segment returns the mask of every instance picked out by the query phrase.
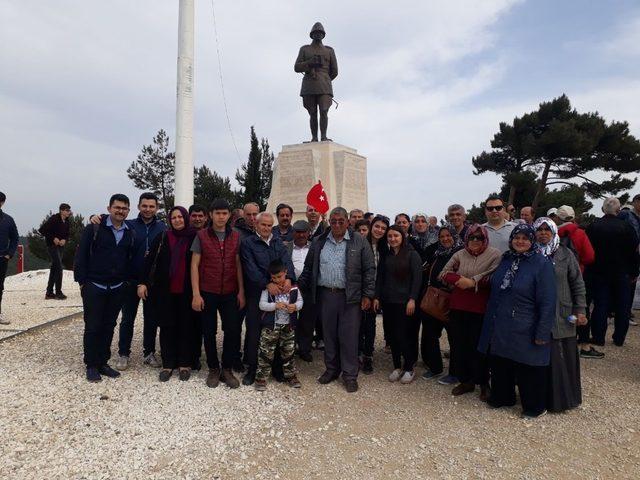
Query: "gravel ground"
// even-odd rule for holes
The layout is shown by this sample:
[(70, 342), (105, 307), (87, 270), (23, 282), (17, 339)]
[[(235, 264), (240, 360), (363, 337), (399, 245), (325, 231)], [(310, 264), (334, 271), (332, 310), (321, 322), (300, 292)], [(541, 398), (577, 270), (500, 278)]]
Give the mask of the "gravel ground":
[(2, 305), (3, 313), (11, 323), (7, 325), (0, 325), (0, 339), (4, 338), (43, 324), (52, 320), (82, 311), (82, 302), (78, 286), (73, 280), (73, 271), (64, 271), (62, 291), (69, 297), (65, 300), (44, 300), (49, 270), (35, 270), (11, 276), (6, 278)]
[(203, 371), (186, 383), (174, 379), (163, 385), (157, 381), (157, 370), (141, 366), (141, 321), (137, 322), (131, 368), (118, 379), (91, 385), (84, 380), (81, 356), (82, 320), (71, 320), (7, 340), (0, 345), (0, 477), (13, 479), (34, 478), (254, 478), (287, 479), (309, 478), (352, 479), (389, 478), (569, 478), (635, 479), (640, 477), (640, 415), (637, 404), (640, 379), (640, 327), (631, 327), (625, 348), (605, 347), (606, 359), (583, 361), (584, 406), (570, 413), (548, 415), (536, 421), (522, 421), (517, 408), (490, 410), (473, 394), (453, 398), (449, 388), (420, 379), (407, 386), (387, 383), (391, 358), (377, 349), (374, 375), (360, 377), (360, 392), (348, 395), (338, 382), (322, 387), (314, 381), (323, 369), (319, 351), (312, 364), (300, 364), (303, 388), (299, 391), (271, 382), (266, 393), (255, 392), (252, 387), (207, 389)]

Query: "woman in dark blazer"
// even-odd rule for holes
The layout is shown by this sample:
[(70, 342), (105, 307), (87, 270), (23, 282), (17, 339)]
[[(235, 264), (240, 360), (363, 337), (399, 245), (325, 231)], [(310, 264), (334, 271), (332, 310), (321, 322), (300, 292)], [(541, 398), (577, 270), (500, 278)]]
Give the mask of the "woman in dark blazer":
[(500, 264), (491, 277), (491, 292), (478, 347), (480, 351), (489, 355), (491, 374), (491, 390), (488, 402), (491, 407), (513, 406), (516, 402), (515, 385), (518, 385), (524, 416), (528, 418), (536, 418), (546, 413), (547, 373), (550, 357), (551, 331), (556, 312), (556, 279), (553, 264), (536, 250), (534, 228), (526, 224), (519, 224), (512, 231), (509, 242), (511, 249), (504, 254)]

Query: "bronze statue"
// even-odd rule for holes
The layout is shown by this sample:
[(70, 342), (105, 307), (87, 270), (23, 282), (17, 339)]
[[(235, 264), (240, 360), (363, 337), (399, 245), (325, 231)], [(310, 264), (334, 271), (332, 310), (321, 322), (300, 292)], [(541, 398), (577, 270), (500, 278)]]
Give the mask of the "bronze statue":
[(325, 36), (325, 31), (321, 23), (317, 22), (312, 28), (310, 35), (312, 43), (301, 47), (293, 69), (297, 72), (304, 73), (300, 95), (303, 99), (303, 105), (310, 115), (310, 126), (313, 143), (318, 141), (318, 108), (320, 112), (320, 129), (322, 141), (331, 141), (327, 136), (328, 112), (333, 100), (332, 80), (336, 78), (338, 74), (337, 60), (333, 48), (322, 44), (322, 40)]

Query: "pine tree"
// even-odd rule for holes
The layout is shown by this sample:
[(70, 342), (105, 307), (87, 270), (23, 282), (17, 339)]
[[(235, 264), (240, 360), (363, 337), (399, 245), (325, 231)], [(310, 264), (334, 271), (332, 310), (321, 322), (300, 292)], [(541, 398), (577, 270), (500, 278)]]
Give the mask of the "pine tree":
[(198, 204), (206, 208), (211, 204), (214, 199), (222, 198), (228, 201), (231, 205), (235, 205), (243, 201), (238, 198), (238, 192), (232, 189), (229, 177), (222, 177), (216, 172), (211, 170), (204, 165), (194, 169), (194, 203)]
[(268, 140), (264, 138), (260, 143), (252, 125), (250, 136), (250, 150), (247, 163), (242, 164), (236, 173), (236, 179), (241, 187), (240, 195), (243, 203), (251, 202), (255, 202), (259, 205), (261, 210), (264, 210), (270, 193), (272, 176), (272, 166), (274, 157), (270, 150)]

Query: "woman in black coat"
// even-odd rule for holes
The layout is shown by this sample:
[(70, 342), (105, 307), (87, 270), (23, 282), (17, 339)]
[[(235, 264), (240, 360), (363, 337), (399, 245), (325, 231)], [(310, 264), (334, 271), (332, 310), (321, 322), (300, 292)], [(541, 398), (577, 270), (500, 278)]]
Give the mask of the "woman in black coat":
[(149, 299), (151, 308), (155, 309), (160, 320), (160, 340), (162, 360), (162, 369), (159, 375), (160, 381), (168, 381), (174, 369), (180, 368), (180, 380), (185, 381), (189, 379), (194, 356), (194, 339), (195, 326), (191, 308), (191, 289), (189, 285), (190, 248), (196, 233), (195, 229), (189, 226), (187, 210), (180, 206), (172, 208), (169, 213), (170, 229), (156, 237), (145, 260), (138, 288), (138, 296), (144, 300)]

